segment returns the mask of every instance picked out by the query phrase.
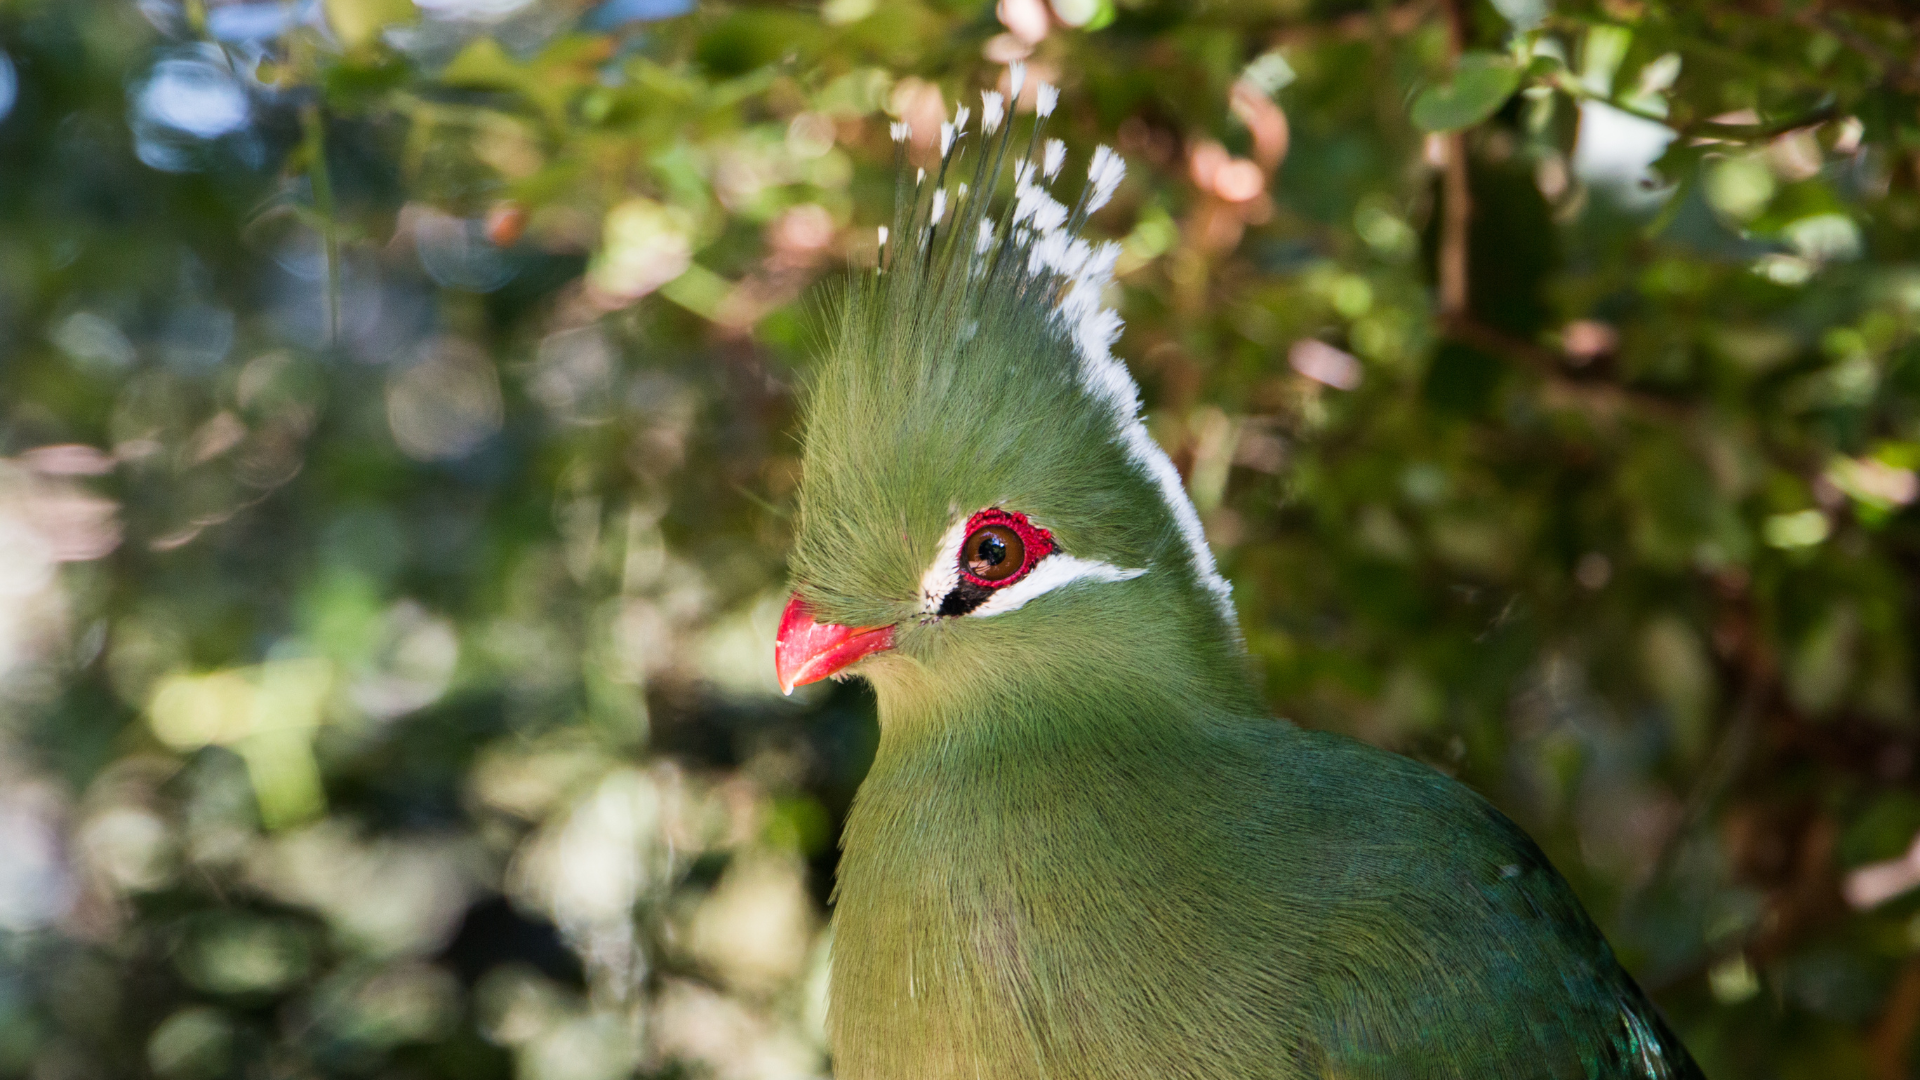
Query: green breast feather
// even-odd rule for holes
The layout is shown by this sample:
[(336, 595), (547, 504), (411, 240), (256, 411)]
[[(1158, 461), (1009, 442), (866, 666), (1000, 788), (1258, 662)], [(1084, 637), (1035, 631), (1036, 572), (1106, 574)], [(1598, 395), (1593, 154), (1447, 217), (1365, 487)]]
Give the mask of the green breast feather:
[[(1229, 597), (1174, 468), (1143, 428), (1135, 386), (1110, 349), (1120, 322), (1101, 300), (1117, 250), (1077, 235), (1121, 180), (1119, 159), (1103, 148), (1093, 159), (1085, 192), (1071, 208), (1047, 191), (1065, 152), (1035, 129), (1017, 153), (1004, 98), (985, 94), (977, 133), (964, 109), (942, 132), (939, 164), (903, 181), (881, 271), (851, 280), (836, 309), (830, 351), (809, 389), (792, 599), (776, 655), (784, 685), (855, 672), (876, 688), (881, 744), (847, 825), (835, 911), (830, 1027), (836, 1074), (846, 1080), (1078, 1080), (1422, 1077), (1689, 1078), (1698, 1071), (1535, 844), (1478, 795), (1416, 762), (1265, 716), (1253, 687)], [(1037, 112), (1051, 112), (1054, 92), (1040, 88)]]

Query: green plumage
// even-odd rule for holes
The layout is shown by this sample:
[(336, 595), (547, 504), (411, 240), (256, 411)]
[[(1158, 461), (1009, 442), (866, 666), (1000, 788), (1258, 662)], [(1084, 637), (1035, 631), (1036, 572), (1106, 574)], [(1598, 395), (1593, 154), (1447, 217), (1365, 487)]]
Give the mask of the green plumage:
[[(1698, 1072), (1534, 843), (1477, 795), (1427, 767), (1343, 738), (1301, 730), (1263, 713), (1235, 628), (1215, 604), (1175, 506), (1131, 439), (1132, 414), (1099, 396), (1087, 354), (1055, 307), (1070, 282), (1028, 269), (1027, 238), (1003, 222), (985, 259), (970, 254), (986, 200), (958, 201), (949, 227), (967, 243), (945, 244), (920, 190), (897, 220), (888, 272), (854, 281), (839, 306), (828, 357), (810, 389), (794, 573), (800, 594), (821, 623), (895, 627), (894, 647), (860, 662), (879, 699), (881, 744), (847, 824), (835, 911), (830, 1026), (836, 1073), (845, 1080), (1111, 1080), (1315, 1077), (1694, 1077)], [(992, 617), (929, 615), (922, 583), (955, 521), (989, 506), (1022, 513), (1052, 532), (1063, 554), (1145, 572), (1128, 580), (1077, 580)]]

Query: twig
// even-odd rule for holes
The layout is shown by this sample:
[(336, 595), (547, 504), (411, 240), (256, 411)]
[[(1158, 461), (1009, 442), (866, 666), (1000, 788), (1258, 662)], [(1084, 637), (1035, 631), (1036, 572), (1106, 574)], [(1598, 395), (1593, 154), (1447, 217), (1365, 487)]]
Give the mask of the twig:
[(1842, 113), (1837, 104), (1830, 102), (1795, 116), (1767, 123), (1732, 124), (1706, 119), (1675, 126), (1669, 116), (1637, 107), (1628, 102), (1589, 92), (1578, 79), (1563, 75), (1551, 77), (1548, 84), (1578, 101), (1594, 101), (1630, 115), (1669, 127), (1682, 139), (1693, 140), (1706, 139), (1729, 142), (1767, 141), (1790, 132), (1817, 126), (1839, 117)]
[(1795, 20), (1808, 28), (1828, 33), (1847, 46), (1880, 66), (1883, 70), (1883, 76), (1898, 89), (1911, 92), (1920, 87), (1920, 58), (1911, 58), (1903, 64), (1899, 58), (1865, 35), (1837, 20), (1831, 12), (1818, 9), (1822, 5), (1816, 4), (1814, 8), (1796, 13)]
[(1829, 103), (1794, 117), (1765, 124), (1727, 124), (1709, 120), (1696, 121), (1683, 126), (1678, 130), (1681, 137), (1706, 138), (1744, 142), (1767, 141), (1791, 132), (1819, 125), (1839, 117), (1841, 112), (1837, 104)]
[(316, 210), (322, 220), (322, 236), (327, 279), (326, 311), (327, 317), (327, 340), (330, 345), (339, 345), (341, 333), (341, 283), (342, 275), (334, 198), (326, 156), (324, 120), (317, 104), (309, 104), (302, 111), (308, 169)]
[(1679, 819), (1663, 842), (1649, 871), (1622, 904), (1622, 910), (1632, 912), (1669, 875), (1686, 839), (1707, 815), (1739, 775), (1753, 746), (1769, 679), (1748, 672), (1746, 685), (1729, 726), (1688, 794)]

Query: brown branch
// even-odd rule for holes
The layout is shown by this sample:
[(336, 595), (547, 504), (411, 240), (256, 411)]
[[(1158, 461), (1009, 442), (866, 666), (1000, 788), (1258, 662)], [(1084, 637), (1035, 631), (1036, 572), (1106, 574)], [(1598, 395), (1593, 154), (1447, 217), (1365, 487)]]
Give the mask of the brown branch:
[(1383, 30), (1391, 37), (1405, 36), (1425, 24), (1434, 7), (1432, 0), (1417, 0), (1383, 11), (1372, 10), (1348, 14), (1327, 23), (1292, 23), (1271, 37), (1271, 43), (1276, 46), (1314, 44), (1329, 38), (1360, 40), (1374, 37)]
[(1920, 1030), (1920, 956), (1907, 960), (1888, 998), (1885, 1011), (1873, 1027), (1870, 1036), (1869, 1049), (1875, 1080), (1904, 1080), (1912, 1075), (1909, 1070), (1915, 1036)]
[[(1442, 179), (1442, 216), (1436, 272), (1438, 289), (1438, 308), (1442, 318), (1459, 318), (1467, 315), (1469, 308), (1469, 241), (1472, 207), (1465, 137), (1462, 131), (1451, 131), (1441, 137), (1445, 157)], [(1445, 0), (1444, 8), (1447, 20), (1450, 62), (1457, 62), (1467, 40), (1466, 12), (1462, 0)]]
[(1608, 383), (1570, 379), (1563, 373), (1568, 359), (1556, 351), (1512, 336), (1463, 314), (1440, 319), (1443, 335), (1529, 369), (1546, 382), (1544, 397), (1548, 404), (1574, 408), (1605, 420), (1627, 413), (1667, 421), (1686, 421), (1695, 411), (1685, 403)]
[(1469, 237), (1472, 209), (1465, 139), (1461, 131), (1453, 131), (1440, 136), (1445, 156), (1442, 179), (1442, 217), (1437, 265), (1438, 309), (1443, 318), (1465, 317), (1469, 307)]

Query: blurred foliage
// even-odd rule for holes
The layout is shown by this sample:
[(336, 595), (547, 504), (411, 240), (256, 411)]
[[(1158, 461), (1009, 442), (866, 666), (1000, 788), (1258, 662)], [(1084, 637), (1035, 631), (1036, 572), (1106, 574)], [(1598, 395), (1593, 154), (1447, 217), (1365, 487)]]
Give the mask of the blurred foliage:
[(939, 121), (1020, 58), (1065, 90), (1055, 127), (1078, 161), (1112, 140), (1133, 172), (1093, 231), (1123, 239), (1121, 344), (1228, 571), (1275, 712), (1414, 754), (1484, 790), (1538, 837), (1716, 1077), (1920, 1076), (1920, 811), (1914, 624), (1920, 616), (1920, 22), (1900, 0), (1413, 0), (826, 0), (823, 4), (656, 0), (0, 0), (0, 800), (0, 1076), (95, 1076), (802, 1077), (827, 1073), (819, 1019), (835, 832), (874, 744), (871, 702), (856, 684), (778, 698), (769, 662), (796, 466), (792, 396), (809, 363), (814, 282), (870, 262), (893, 193), (889, 120), (913, 121), (920, 156)]

